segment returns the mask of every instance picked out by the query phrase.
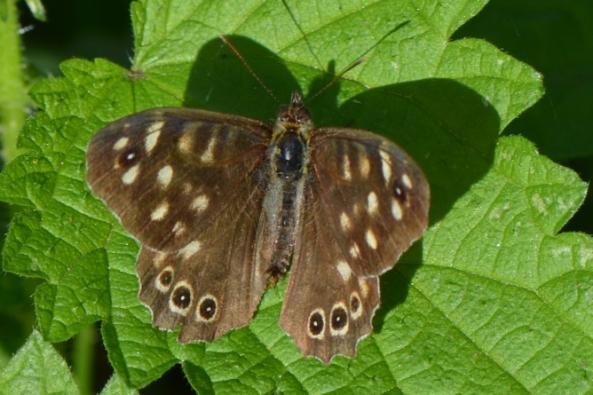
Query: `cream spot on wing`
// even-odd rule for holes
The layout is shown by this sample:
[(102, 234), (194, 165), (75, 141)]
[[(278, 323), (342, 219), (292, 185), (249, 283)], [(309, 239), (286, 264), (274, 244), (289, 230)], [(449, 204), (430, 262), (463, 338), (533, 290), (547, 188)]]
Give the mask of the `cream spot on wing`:
[(185, 194), (189, 194), (192, 190), (192, 186), (189, 182), (185, 182), (182, 187), (182, 192)]
[(392, 199), (391, 210), (391, 211), (393, 218), (399, 221), (402, 217), (402, 211), (401, 207), (399, 203), (396, 199)]
[(352, 177), (350, 160), (347, 154), (343, 156), (342, 171), (342, 178), (345, 180), (350, 181)]
[(173, 170), (171, 166), (170, 165), (166, 165), (160, 169), (157, 175), (157, 180), (159, 184), (160, 184), (162, 188), (166, 188), (168, 186), (172, 179), (173, 174)]
[(370, 214), (376, 214), (378, 209), (378, 201), (377, 196), (375, 192), (370, 192), (367, 198), (367, 209)]
[(158, 268), (159, 267), (163, 264), (167, 255), (163, 252), (158, 251), (156, 254), (153, 261), (154, 266)]
[(193, 146), (193, 135), (190, 133), (184, 133), (181, 137), (178, 142), (178, 147), (181, 152), (185, 154), (190, 154)]
[(145, 150), (149, 153), (153, 150), (157, 143), (163, 126), (165, 121), (159, 121), (150, 125), (147, 130), (147, 134), (145, 140)]
[(118, 151), (124, 148), (128, 145), (129, 139), (128, 137), (121, 137), (121, 138), (117, 140), (117, 142), (113, 145), (113, 149)]
[(356, 202), (353, 206), (353, 212), (355, 217), (358, 217), (360, 214), (361, 208), (361, 204), (357, 203)]
[(360, 250), (358, 244), (355, 242), (354, 242), (349, 251), (350, 255), (354, 258), (360, 258)]
[(139, 173), (139, 164), (136, 164), (129, 169), (123, 174), (122, 178), (122, 182), (127, 185), (129, 185), (133, 183), (136, 179)]
[(172, 230), (175, 236), (179, 236), (186, 232), (186, 228), (182, 221), (177, 221), (174, 226)]
[(168, 212), (169, 208), (169, 204), (165, 201), (160, 204), (151, 214), (151, 220), (154, 221), (159, 221), (163, 219), (166, 215)]
[(217, 139), (216, 137), (213, 133), (208, 143), (208, 145), (206, 149), (202, 154), (200, 158), (202, 162), (207, 163), (211, 163), (214, 159), (214, 149)]
[(201, 247), (201, 243), (197, 240), (194, 240), (179, 250), (178, 255), (182, 256), (183, 259), (188, 259), (199, 251)]
[(341, 227), (344, 232), (348, 232), (352, 228), (352, 224), (350, 219), (348, 215), (344, 212), (343, 211), (340, 215), (340, 223)]
[(362, 297), (365, 298), (368, 296), (369, 292), (369, 287), (367, 282), (365, 278), (360, 277), (358, 280), (360, 289), (361, 289)]
[(370, 162), (366, 154), (367, 153), (363, 151), (359, 161), (360, 171), (361, 176), (366, 179), (370, 173)]
[(368, 229), (365, 236), (366, 241), (369, 247), (373, 248), (371, 249), (376, 249), (378, 245), (378, 243), (375, 235), (371, 229)]
[(411, 180), (407, 174), (404, 174), (402, 177), (402, 181), (405, 186), (409, 189), (411, 189), (413, 185)]
[(198, 196), (192, 201), (190, 208), (198, 213), (205, 211), (209, 204), (209, 199), (206, 195), (202, 194)]
[(345, 282), (349, 280), (352, 274), (352, 272), (351, 268), (347, 262), (342, 260), (341, 260), (337, 262), (337, 266), (336, 267), (340, 275)]
[(384, 151), (380, 150), (380, 153), (382, 165), (382, 172), (385, 182), (389, 182), (392, 172), (391, 168), (392, 166), (391, 160), (388, 153)]

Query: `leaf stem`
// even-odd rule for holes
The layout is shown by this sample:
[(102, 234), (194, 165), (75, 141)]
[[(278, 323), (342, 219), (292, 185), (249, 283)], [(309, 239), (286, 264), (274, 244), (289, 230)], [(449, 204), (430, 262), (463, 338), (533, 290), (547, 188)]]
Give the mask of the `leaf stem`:
[(80, 390), (80, 393), (84, 395), (89, 395), (93, 393), (93, 370), (94, 352), (97, 335), (95, 327), (91, 325), (80, 332), (76, 337), (74, 341), (74, 346), (72, 359), (73, 367), (73, 373)]
[(23, 81), (21, 55), (21, 47), (19, 31), (18, 13), (15, 0), (0, 0), (0, 44), (2, 51), (0, 58), (0, 133), (2, 137), (2, 152), (3, 160), (7, 162), (14, 158), (17, 152), (16, 146), (18, 135), (25, 121), (25, 110), (28, 100), (26, 89)]

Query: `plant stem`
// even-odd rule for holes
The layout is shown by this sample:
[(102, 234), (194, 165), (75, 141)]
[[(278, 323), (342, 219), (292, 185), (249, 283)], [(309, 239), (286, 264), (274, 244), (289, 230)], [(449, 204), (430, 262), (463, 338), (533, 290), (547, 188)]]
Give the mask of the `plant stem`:
[(18, 135), (25, 121), (25, 110), (28, 100), (27, 94), (23, 78), (21, 56), (21, 48), (19, 32), (18, 14), (15, 0), (0, 0), (0, 45), (2, 49), (0, 59), (0, 131), (2, 135), (3, 159), (7, 162), (14, 158), (17, 152), (16, 145)]
[(73, 357), (73, 373), (79, 387), (81, 395), (89, 395), (93, 393), (93, 372), (94, 350), (96, 339), (96, 332), (95, 327), (91, 325), (80, 332), (76, 337), (74, 342)]

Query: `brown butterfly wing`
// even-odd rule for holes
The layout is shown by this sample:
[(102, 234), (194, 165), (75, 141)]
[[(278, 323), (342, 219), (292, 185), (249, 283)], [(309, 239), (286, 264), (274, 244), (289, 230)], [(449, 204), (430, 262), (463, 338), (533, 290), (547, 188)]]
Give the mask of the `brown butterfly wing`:
[(87, 177), (92, 190), (117, 214), (125, 228), (142, 243), (142, 250), (138, 260), (138, 273), (141, 283), (140, 299), (151, 308), (155, 325), (169, 330), (182, 323), (181, 340), (210, 340), (250, 321), (265, 288), (265, 273), (255, 268), (254, 249), (259, 213), (265, 191), (265, 152), (271, 132), (267, 126), (249, 119), (197, 110), (181, 109), (155, 109), (125, 117), (109, 125), (98, 133), (90, 143), (87, 155), (88, 173)]
[[(372, 332), (372, 317), (379, 304), (379, 287), (377, 275), (369, 277), (352, 273), (345, 278), (336, 268), (337, 258), (335, 240), (322, 214), (322, 208), (318, 199), (310, 188), (305, 197), (306, 210), (303, 217), (304, 224), (301, 237), (297, 239), (294, 256), (280, 319), (280, 324), (293, 339), (304, 354), (316, 356), (326, 363), (336, 354), (355, 356), (357, 341)], [(331, 328), (328, 323), (332, 313), (336, 316), (336, 324)], [(343, 320), (339, 322), (338, 316), (341, 311)]]
[(267, 126), (254, 120), (198, 110), (164, 108), (141, 112), (121, 119), (110, 124), (96, 134), (89, 145), (87, 153), (87, 179), (94, 193), (105, 201), (120, 219), (125, 228), (143, 244), (157, 250), (174, 251), (183, 247), (210, 228), (217, 216), (236, 200), (246, 199), (248, 191), (236, 187), (245, 181), (263, 161), (266, 147), (271, 133)]
[(410, 156), (390, 141), (372, 133), (359, 130), (331, 128), (317, 130), (311, 144), (313, 173), (318, 179), (316, 194), (322, 207), (321, 214), (325, 216), (328, 225), (327, 230), (332, 232), (341, 251), (336, 251), (338, 258), (341, 254), (346, 261), (363, 275), (378, 275), (391, 268), (407, 248), (422, 235), (427, 225), (430, 196), (429, 186), (423, 173)]
[(388, 140), (368, 132), (356, 130), (331, 128), (316, 130), (310, 142), (311, 158), (302, 229), (295, 248), (295, 255), (281, 315), (281, 324), (305, 354), (312, 354), (327, 362), (336, 354), (354, 355), (358, 340), (371, 332), (373, 315), (380, 302), (378, 276), (392, 267), (403, 252), (421, 236), (427, 225), (429, 200), (429, 187), (422, 172), (409, 156)]
[[(258, 271), (255, 265), (254, 253), (257, 219), (262, 192), (257, 185), (247, 182), (236, 187), (244, 190), (246, 199), (242, 200), (235, 199), (215, 220), (206, 235), (199, 235), (203, 241), (194, 256), (186, 257), (190, 252), (183, 251), (164, 253), (143, 246), (138, 262), (138, 272), (141, 282), (140, 299), (153, 310), (153, 324), (161, 328), (172, 329), (179, 323), (184, 324), (179, 339), (183, 342), (195, 340), (212, 340), (224, 334), (228, 331), (248, 324), (254, 313), (266, 286), (267, 278), (265, 271)], [(190, 295), (184, 302), (181, 298), (183, 292)]]

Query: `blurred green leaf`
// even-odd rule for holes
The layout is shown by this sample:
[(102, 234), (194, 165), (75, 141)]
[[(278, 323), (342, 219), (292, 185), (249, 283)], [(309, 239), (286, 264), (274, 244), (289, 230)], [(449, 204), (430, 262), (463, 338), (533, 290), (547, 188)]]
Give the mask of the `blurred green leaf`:
[(65, 362), (52, 345), (44, 341), (42, 337), (38, 332), (34, 331), (26, 343), (0, 373), (0, 393), (5, 394), (78, 394), (78, 390)]
[(47, 20), (45, 8), (41, 0), (25, 0), (26, 3), (30, 11), (35, 18), (36, 19), (40, 21), (45, 21)]
[(1, 50), (0, 63), (0, 130), (1, 134), (0, 149), (0, 169), (4, 162), (10, 160), (17, 155), (16, 146), (17, 138), (25, 121), (25, 111), (29, 100), (23, 79), (21, 52), (21, 44), (19, 34), (19, 24), (16, 0), (0, 0), (0, 46)]

